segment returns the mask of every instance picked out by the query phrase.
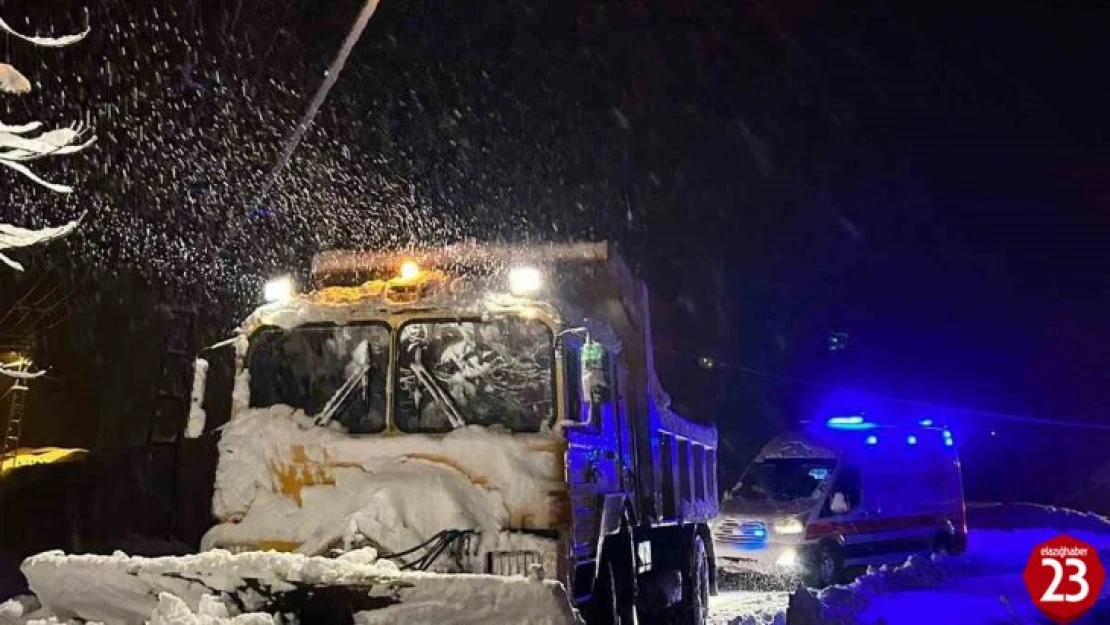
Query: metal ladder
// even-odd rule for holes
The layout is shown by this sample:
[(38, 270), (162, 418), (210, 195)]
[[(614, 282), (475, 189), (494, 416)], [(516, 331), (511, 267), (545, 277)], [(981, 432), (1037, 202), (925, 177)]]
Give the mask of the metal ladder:
[[(19, 450), (22, 428), (22, 420), (25, 412), (26, 394), (29, 388), (25, 380), (16, 378), (10, 390), (11, 399), (4, 438), (0, 450), (0, 467), (7, 463), (9, 459), (13, 459)], [(26, 373), (30, 365), (29, 361), (24, 361), (18, 369), (19, 373)]]
[(197, 308), (189, 306), (169, 305), (160, 307), (165, 330), (163, 337), (163, 354), (154, 401), (154, 409), (146, 437), (146, 495), (156, 506), (147, 522), (146, 533), (153, 536), (176, 537), (179, 528), (175, 514), (179, 501), (181, 472), (179, 465), (184, 429), (190, 401), (193, 366), (196, 349), (196, 326)]

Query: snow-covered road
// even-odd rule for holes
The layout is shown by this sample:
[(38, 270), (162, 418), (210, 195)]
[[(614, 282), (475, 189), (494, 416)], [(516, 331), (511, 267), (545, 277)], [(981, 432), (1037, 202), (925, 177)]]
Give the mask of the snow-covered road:
[[(1012, 530), (973, 530), (969, 553), (937, 562), (921, 561), (896, 569), (871, 573), (849, 586), (819, 592), (820, 601), (839, 617), (837, 623), (901, 625), (942, 622), (948, 625), (988, 625), (1017, 623), (1028, 624), (1048, 622), (1033, 605), (1022, 581), (1022, 571), (1034, 545), (1065, 532), (1095, 545), (1104, 563), (1110, 563), (1110, 525), (1105, 532), (1071, 531), (1067, 527)], [(758, 625), (784, 622), (789, 593), (784, 591), (725, 590), (711, 602), (711, 625)], [(1110, 588), (1104, 587), (1096, 609), (1074, 624), (1079, 625), (1110, 623)]]
[(790, 592), (781, 591), (722, 590), (718, 596), (711, 598), (711, 605), (710, 625), (726, 625), (754, 623), (772, 623), (777, 615), (785, 615)]

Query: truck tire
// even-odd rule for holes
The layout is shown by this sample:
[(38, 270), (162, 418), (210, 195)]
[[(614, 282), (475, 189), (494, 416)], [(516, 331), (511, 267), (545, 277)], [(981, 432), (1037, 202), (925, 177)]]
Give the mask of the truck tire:
[(594, 598), (592, 602), (590, 625), (633, 625), (636, 621), (634, 617), (635, 607), (630, 587), (629, 580), (623, 580), (616, 564), (612, 558), (606, 558), (605, 563), (602, 565)]
[(681, 621), (684, 625), (704, 625), (708, 622), (709, 598), (711, 587), (710, 561), (704, 539), (700, 534), (695, 534), (688, 549), (686, 569), (683, 573), (683, 601)]

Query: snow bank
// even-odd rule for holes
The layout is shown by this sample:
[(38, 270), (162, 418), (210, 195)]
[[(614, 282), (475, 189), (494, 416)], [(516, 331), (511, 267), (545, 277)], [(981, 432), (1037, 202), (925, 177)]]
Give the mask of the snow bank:
[[(202, 539), (202, 549), (271, 543), (294, 544), (301, 553), (315, 554), (360, 535), (382, 551), (392, 553), (409, 549), (445, 530), (477, 530), (481, 535), (479, 554), (506, 547), (551, 552), (551, 542), (528, 536), (507, 534), (506, 528), (543, 528), (552, 525), (556, 501), (552, 494), (566, 490), (561, 471), (561, 448), (551, 436), (495, 433), (481, 427), (462, 428), (440, 436), (423, 435), (354, 437), (326, 428), (306, 425), (307, 419), (301, 412), (284, 406), (245, 411), (234, 418), (222, 433), (214, 499), (214, 513), (225, 522), (211, 529)], [(475, 563), (463, 571), (480, 572)]]
[(60, 619), (80, 618), (122, 625), (150, 623), (154, 625), (269, 625), (275, 622), (271, 614), (295, 612), (301, 604), (326, 587), (357, 595), (363, 602), (356, 623), (455, 623), (504, 622), (559, 625), (576, 623), (566, 591), (557, 583), (523, 578), (400, 572), (392, 562), (377, 560), (373, 550), (363, 548), (334, 559), (273, 552), (257, 552), (234, 555), (220, 549), (193, 556), (152, 558), (84, 555), (69, 556), (53, 551), (29, 558), (22, 568), (41, 603)]
[(1110, 534), (1110, 518), (1095, 514), (1068, 509), (1029, 503), (969, 503), (967, 510), (969, 524), (974, 528), (983, 529), (1052, 528), (1062, 531), (1084, 531), (1105, 533)]
[[(1019, 578), (1034, 546), (1066, 531), (1069, 535), (1092, 544), (1106, 558), (1110, 557), (1110, 531), (1095, 533), (1063, 527), (1059, 528), (1042, 527), (1011, 530), (972, 530), (969, 552), (962, 556), (913, 556), (900, 566), (870, 567), (866, 573), (850, 584), (830, 587), (819, 591), (799, 587), (790, 598), (787, 622), (791, 625), (846, 625), (856, 623), (877, 598), (901, 592), (961, 586), (965, 580), (975, 576), (997, 576), (1006, 574)], [(1055, 517), (1060, 520), (1085, 518), (1081, 512), (1060, 510)]]
[(946, 559), (940, 556), (930, 557), (915, 555), (899, 566), (870, 567), (867, 572), (850, 584), (835, 586), (816, 591), (800, 586), (790, 597), (786, 620), (789, 625), (850, 625), (858, 622), (860, 616), (869, 606), (873, 596), (901, 591), (936, 587), (941, 585), (954, 574), (946, 565)]

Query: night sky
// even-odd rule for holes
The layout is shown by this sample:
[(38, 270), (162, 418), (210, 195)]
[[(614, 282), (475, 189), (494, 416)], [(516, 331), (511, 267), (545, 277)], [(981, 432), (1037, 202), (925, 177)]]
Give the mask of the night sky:
[[(938, 405), (897, 404), (903, 410), (941, 411), (967, 434), (976, 484), (990, 484), (1026, 440), (1076, 448), (1080, 477), (1105, 456), (1102, 436), (1062, 427), (1026, 426), (970, 413), (963, 409), (1110, 425), (1107, 228), (1110, 224), (1109, 96), (1103, 81), (1110, 10), (1098, 2), (1011, 3), (998, 10), (966, 3), (801, 0), (768, 2), (623, 1), (398, 2), (385, 0), (291, 167), (268, 198), (256, 195), (358, 8), (353, 0), (163, 0), (146, 4), (117, 0), (90, 6), (91, 39), (63, 53), (42, 53), (6, 42), (9, 58), (43, 88), (31, 97), (4, 99), (6, 122), (37, 113), (59, 123), (90, 110), (102, 140), (96, 152), (44, 167), (46, 172), (78, 181), (77, 197), (63, 202), (9, 175), (2, 219), (39, 226), (91, 210), (82, 233), (27, 257), (32, 273), (74, 287), (70, 317), (49, 331), (43, 361), (54, 368), (31, 444), (133, 445), (120, 435), (146, 415), (150, 380), (127, 372), (156, 358), (160, 330), (145, 311), (162, 300), (203, 303), (202, 339), (219, 339), (251, 305), (265, 276), (305, 264), (319, 248), (482, 239), (549, 240), (604, 237), (618, 241), (656, 288), (664, 375), (682, 408), (719, 423), (736, 467), (773, 430), (820, 411), (829, 396), (847, 388)], [(0, 12), (18, 27), (27, 13), (57, 33), (86, 22), (77, 2), (0, 2)], [(1046, 498), (1055, 476), (1021, 477), (1008, 492), (982, 487), (983, 496)], [(35, 281), (0, 276), (0, 301), (7, 306)], [(829, 353), (826, 335), (835, 330), (850, 334), (846, 351)], [(712, 372), (696, 367), (703, 354), (719, 363)]]

